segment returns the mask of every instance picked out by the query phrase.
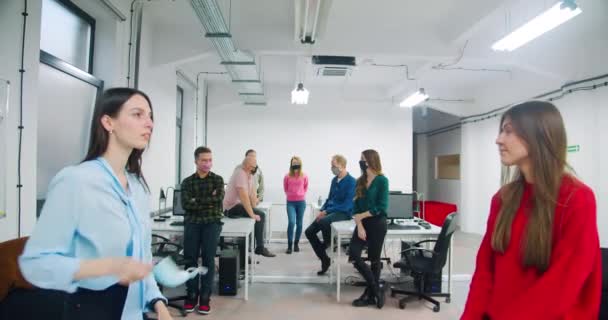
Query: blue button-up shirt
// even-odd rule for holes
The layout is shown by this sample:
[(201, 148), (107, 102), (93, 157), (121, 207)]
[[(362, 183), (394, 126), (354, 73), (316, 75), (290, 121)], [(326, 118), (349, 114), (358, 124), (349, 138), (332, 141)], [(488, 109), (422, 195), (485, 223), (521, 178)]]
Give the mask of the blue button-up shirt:
[[(119, 279), (115, 276), (106, 276), (77, 280), (73, 278), (79, 269), (81, 260), (111, 257), (122, 257), (129, 256), (140, 261), (150, 263), (152, 259), (151, 250), (151, 224), (149, 214), (149, 194), (135, 174), (127, 174), (128, 190), (124, 190), (106, 160), (100, 158), (62, 169), (52, 180), (40, 217), (19, 261), (20, 268), (25, 278), (31, 283), (40, 288), (60, 290), (72, 293), (79, 287), (94, 290), (103, 290), (117, 283)], [(141, 319), (143, 311), (147, 311), (147, 303), (156, 298), (163, 298), (151, 272), (145, 279), (130, 284), (123, 311), (122, 320)]]
[(329, 195), (326, 201), (320, 210), (328, 213), (341, 212), (352, 216), (353, 200), (355, 195), (356, 181), (348, 172), (347, 175), (339, 181), (337, 176), (332, 179)]

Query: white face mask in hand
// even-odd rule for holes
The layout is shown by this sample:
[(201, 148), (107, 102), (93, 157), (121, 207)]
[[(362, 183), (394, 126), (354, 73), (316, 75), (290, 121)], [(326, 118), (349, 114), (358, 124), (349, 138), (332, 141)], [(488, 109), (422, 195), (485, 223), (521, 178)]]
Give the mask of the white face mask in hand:
[(198, 274), (202, 275), (207, 274), (208, 270), (205, 266), (197, 267), (192, 267), (184, 270), (177, 266), (177, 265), (171, 257), (164, 257), (159, 263), (154, 266), (153, 271), (156, 281), (163, 286), (173, 288), (181, 285), (193, 278)]

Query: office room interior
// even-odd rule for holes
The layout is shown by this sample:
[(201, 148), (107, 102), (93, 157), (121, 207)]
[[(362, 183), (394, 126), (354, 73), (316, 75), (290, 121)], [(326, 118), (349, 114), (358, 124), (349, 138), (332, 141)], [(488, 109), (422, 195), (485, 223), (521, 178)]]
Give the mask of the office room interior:
[[(32, 235), (51, 180), (63, 167), (79, 164), (87, 152), (93, 108), (102, 91), (114, 87), (132, 87), (147, 93), (153, 105), (154, 131), (142, 159), (142, 170), (149, 187), (152, 232), (160, 214), (170, 216), (165, 223), (184, 218), (172, 215), (173, 192), (183, 180), (195, 173), (194, 150), (201, 145), (212, 149), (214, 173), (222, 176), (226, 184), (250, 148), (256, 151), (258, 168), (263, 172), (267, 224), (267, 248), (277, 255), (273, 259), (254, 255), (247, 281), (241, 275), (236, 296), (218, 295), (218, 278), (212, 295), (213, 319), (302, 319), (317, 316), (358, 319), (379, 316), (386, 318), (458, 319), (463, 313), (482, 237), (486, 231), (492, 196), (500, 189), (505, 173), (496, 143), (502, 113), (510, 107), (529, 100), (551, 101), (562, 115), (567, 133), (567, 160), (576, 176), (595, 192), (600, 246), (608, 248), (608, 172), (602, 163), (607, 163), (608, 111), (608, 0), (454, 0), (432, 1), (392, 0), (371, 1), (349, 0), (0, 0), (0, 242)], [(349, 234), (329, 254), (342, 253), (330, 266), (332, 275), (316, 275), (321, 265), (302, 232), (301, 251), (288, 254), (286, 198), (283, 182), (293, 156), (301, 158), (303, 171), (308, 177), (304, 229), (315, 219), (331, 188), (333, 155), (344, 155), (349, 173), (356, 179), (362, 174), (358, 163), (365, 149), (377, 150), (391, 191), (413, 195), (412, 209), (417, 217), (431, 221), (436, 239), (447, 214), (454, 213), (455, 230), (438, 289), (450, 293), (449, 303), (438, 297), (442, 309), (435, 313), (431, 303), (414, 299), (403, 309), (387, 288), (383, 309), (351, 307), (362, 290), (363, 279), (347, 258)], [(554, 7), (581, 12), (548, 31), (528, 30), (519, 36), (539, 33), (516, 48), (495, 46), (498, 41)], [(421, 239), (407, 235), (386, 237), (382, 252), (382, 279), (390, 286), (416, 286), (414, 278), (393, 265), (401, 259), (402, 242)], [(184, 286), (164, 291), (167, 296), (184, 294)], [(181, 318), (180, 310), (169, 308), (174, 318)], [(424, 96), (414, 103), (407, 99), (416, 94)], [(293, 101), (306, 90), (306, 101)], [(340, 265), (341, 275), (336, 279), (335, 265)], [(195, 312), (186, 318), (203, 317)], [(245, 281), (249, 282), (245, 301)]]

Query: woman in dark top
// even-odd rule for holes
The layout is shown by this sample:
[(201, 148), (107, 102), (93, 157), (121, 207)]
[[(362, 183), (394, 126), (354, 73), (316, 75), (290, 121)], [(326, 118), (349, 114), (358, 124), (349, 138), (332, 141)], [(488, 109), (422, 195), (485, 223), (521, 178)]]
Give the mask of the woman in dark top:
[[(388, 205), (388, 180), (383, 174), (379, 154), (374, 150), (368, 149), (363, 152), (359, 164), (363, 174), (358, 178), (354, 203), (353, 215), (356, 225), (350, 244), (350, 256), (354, 266), (365, 279), (367, 286), (362, 296), (353, 301), (353, 306), (360, 307), (375, 304), (378, 308), (382, 308), (384, 304), (384, 289), (379, 284), (381, 268), (380, 256), (387, 230), (386, 219), (386, 213)], [(363, 261), (361, 253), (366, 244), (368, 248), (368, 257), (372, 268)]]

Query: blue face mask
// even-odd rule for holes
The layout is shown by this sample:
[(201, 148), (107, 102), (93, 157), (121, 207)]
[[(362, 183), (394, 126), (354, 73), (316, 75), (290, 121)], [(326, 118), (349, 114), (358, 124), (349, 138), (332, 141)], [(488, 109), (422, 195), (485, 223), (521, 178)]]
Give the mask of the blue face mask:
[(163, 286), (174, 288), (179, 286), (199, 274), (203, 275), (207, 273), (208, 269), (205, 267), (192, 267), (184, 270), (177, 266), (171, 257), (166, 257), (153, 267), (153, 273), (157, 282)]

